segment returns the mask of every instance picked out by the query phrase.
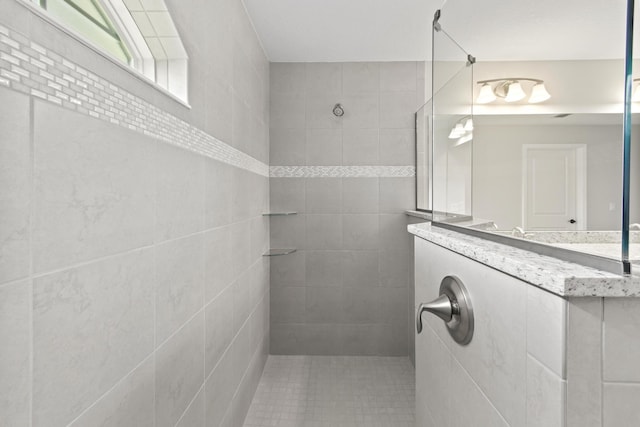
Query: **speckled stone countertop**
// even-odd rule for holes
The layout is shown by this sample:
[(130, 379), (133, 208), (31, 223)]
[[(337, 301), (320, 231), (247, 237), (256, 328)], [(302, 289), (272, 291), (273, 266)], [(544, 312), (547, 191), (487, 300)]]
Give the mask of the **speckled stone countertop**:
[(408, 225), (408, 231), (414, 235), (524, 281), (561, 296), (574, 297), (594, 296), (599, 297), (640, 297), (640, 276), (627, 277), (618, 275), (502, 244), (441, 228), (431, 227), (430, 223)]

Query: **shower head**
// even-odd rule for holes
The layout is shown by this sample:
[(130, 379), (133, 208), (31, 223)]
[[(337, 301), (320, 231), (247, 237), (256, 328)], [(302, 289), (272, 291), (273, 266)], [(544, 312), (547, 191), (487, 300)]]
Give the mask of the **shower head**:
[(337, 117), (342, 117), (344, 114), (344, 110), (341, 104), (339, 103), (338, 103), (334, 106), (333, 110), (333, 114)]

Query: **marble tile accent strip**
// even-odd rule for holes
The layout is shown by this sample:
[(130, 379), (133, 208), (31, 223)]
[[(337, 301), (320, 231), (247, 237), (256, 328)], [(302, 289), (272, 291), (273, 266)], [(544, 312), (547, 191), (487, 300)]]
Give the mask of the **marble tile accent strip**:
[(630, 297), (640, 297), (640, 276), (626, 277), (527, 251), (506, 245), (440, 228), (432, 227), (430, 223), (417, 224), (408, 225), (408, 231), (414, 235), (474, 260), (553, 293), (561, 296)]
[(270, 166), (270, 177), (285, 178), (327, 178), (384, 177), (388, 178), (399, 177), (415, 177), (415, 166)]
[(148, 102), (117, 86), (105, 79), (71, 62), (52, 51), (32, 42), (25, 36), (0, 25), (0, 85), (47, 101), (67, 109), (136, 131), (165, 142), (263, 176), (268, 176), (270, 168), (266, 164), (248, 155)]

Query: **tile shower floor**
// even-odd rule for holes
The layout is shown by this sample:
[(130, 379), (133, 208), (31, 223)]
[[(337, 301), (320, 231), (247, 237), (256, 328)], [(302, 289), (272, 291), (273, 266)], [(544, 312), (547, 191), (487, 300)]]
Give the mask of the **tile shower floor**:
[(413, 427), (415, 422), (414, 397), (414, 368), (406, 357), (319, 356), (272, 356), (268, 360), (243, 427)]

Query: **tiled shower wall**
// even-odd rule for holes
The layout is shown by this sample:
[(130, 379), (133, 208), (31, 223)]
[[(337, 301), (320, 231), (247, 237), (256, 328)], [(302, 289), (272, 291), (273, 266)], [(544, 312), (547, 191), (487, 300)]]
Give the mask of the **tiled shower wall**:
[(268, 207), (268, 63), (240, 1), (166, 1), (190, 56), (190, 109), (56, 28), (19, 0), (0, 0), (0, 261), (0, 426), (241, 426), (263, 367), (269, 345), (269, 263), (261, 254), (268, 246), (268, 222), (261, 215)]
[[(424, 100), (424, 63), (399, 62), (391, 63), (271, 63), (270, 180), (271, 212), (296, 211), (296, 216), (272, 217), (271, 222), (271, 247), (297, 247), (297, 253), (273, 258), (271, 264), (271, 354), (392, 355), (408, 355), (413, 328), (409, 329), (410, 291), (411, 247), (404, 210), (415, 208), (415, 124), (414, 113)], [(335, 117), (331, 111), (336, 103), (342, 103), (345, 113), (343, 117)]]

